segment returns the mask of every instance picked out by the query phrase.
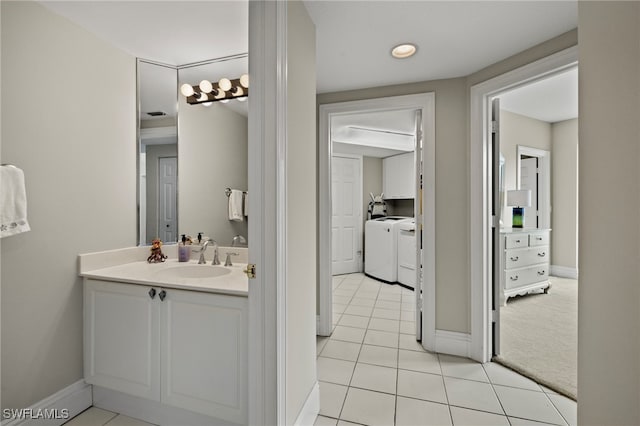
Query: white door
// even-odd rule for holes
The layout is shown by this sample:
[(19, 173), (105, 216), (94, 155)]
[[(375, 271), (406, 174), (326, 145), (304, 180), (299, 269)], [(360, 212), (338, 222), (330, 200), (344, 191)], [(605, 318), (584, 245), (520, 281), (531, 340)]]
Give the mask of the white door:
[(362, 272), (362, 190), (361, 157), (333, 156), (331, 165), (332, 181), (332, 275)]
[(538, 157), (522, 158), (520, 162), (520, 190), (531, 190), (531, 207), (524, 207), (524, 226), (538, 228)]
[(492, 307), (492, 355), (498, 355), (500, 352), (500, 299), (502, 294), (500, 277), (502, 268), (501, 264), (500, 235), (500, 231), (499, 226), (502, 209), (500, 193), (500, 123), (499, 119), (500, 115), (500, 103), (498, 97), (492, 101), (491, 116), (491, 135), (490, 158), (491, 192), (491, 213), (492, 217), (491, 238), (492, 249), (490, 253), (491, 257)]
[(161, 157), (159, 160), (159, 196), (158, 237), (165, 242), (177, 242), (177, 157)]
[(96, 385), (148, 399), (160, 400), (160, 375), (159, 306), (155, 292), (150, 293), (151, 287), (113, 283), (95, 280), (86, 280), (84, 295), (84, 378), (87, 383)]

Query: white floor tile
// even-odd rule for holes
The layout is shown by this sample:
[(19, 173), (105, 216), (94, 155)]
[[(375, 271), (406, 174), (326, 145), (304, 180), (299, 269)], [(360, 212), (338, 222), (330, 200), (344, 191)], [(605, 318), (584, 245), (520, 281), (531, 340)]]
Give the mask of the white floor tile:
[(380, 300), (380, 299), (376, 301), (375, 306), (377, 308), (387, 309), (394, 310), (400, 310), (401, 304), (402, 303), (394, 301), (386, 300)]
[(410, 302), (404, 302), (404, 298), (403, 301), (401, 305), (401, 310), (404, 311), (413, 311), (415, 314), (416, 307), (415, 300)]
[(515, 417), (537, 421), (561, 425), (566, 424), (564, 420), (545, 393), (495, 385), (494, 387), (506, 414), (510, 417)]
[(396, 320), (400, 320), (400, 311), (398, 310), (393, 310), (381, 308), (374, 308), (372, 312), (372, 317), (379, 318)]
[(359, 290), (355, 293), (354, 298), (362, 299), (366, 299), (373, 300), (374, 304), (378, 296), (378, 292), (374, 290), (375, 291), (369, 290)]
[(338, 420), (334, 418), (326, 417), (319, 415), (316, 419), (314, 423), (314, 426), (336, 426)]
[(356, 423), (354, 423), (342, 420), (339, 420), (337, 426), (361, 426), (360, 424)]
[(504, 412), (493, 390), (492, 385), (486, 383), (454, 378), (446, 377), (444, 378), (449, 404), (451, 405), (499, 414), (503, 416)]
[(374, 307), (375, 303), (375, 299), (371, 298), (365, 298), (355, 297), (351, 300), (350, 304), (353, 306), (359, 306)]
[(401, 321), (400, 324), (400, 333), (405, 334), (410, 334), (415, 336), (416, 332), (416, 323), (412, 321)]
[(441, 375), (442, 374), (439, 361), (437, 355), (432, 353), (406, 350), (400, 349), (399, 351), (398, 368), (408, 370)]
[(442, 376), (405, 370), (398, 370), (398, 389), (397, 394), (403, 396), (442, 403), (448, 403)]
[(396, 409), (396, 426), (432, 426), (451, 425), (451, 418), (448, 406), (432, 402), (407, 398), (402, 397), (398, 397)]
[(401, 294), (399, 293), (384, 292), (381, 288), (381, 290), (378, 296), (378, 300), (385, 300), (392, 301), (401, 302)]
[(382, 331), (372, 330), (367, 330), (364, 340), (364, 344), (389, 347), (396, 348), (398, 347), (399, 333), (394, 333)]
[(320, 415), (338, 418), (340, 415), (347, 391), (348, 387), (330, 383), (319, 382), (320, 394)]
[(361, 328), (348, 327), (344, 326), (336, 326), (331, 336), (331, 340), (339, 340), (358, 343), (362, 343), (366, 330)]
[(552, 403), (558, 410), (566, 422), (571, 426), (577, 425), (577, 403), (573, 400), (562, 395), (556, 394), (549, 394), (548, 396)]
[(341, 289), (339, 288), (333, 291), (333, 296), (342, 296), (353, 297), (356, 292), (355, 290), (351, 290)]
[(369, 317), (357, 316), (355, 315), (343, 314), (337, 325), (366, 329), (368, 325), (369, 321)]
[(425, 352), (425, 350), (422, 346), (421, 343), (416, 340), (415, 334), (412, 335), (408, 334), (400, 334), (399, 339), (399, 348), (401, 349), (417, 351), (421, 352)]
[(133, 418), (120, 414), (104, 425), (107, 426), (154, 426), (150, 423), (144, 422), (144, 421)]
[(513, 417), (508, 417), (509, 421), (512, 426), (547, 426), (550, 424), (543, 422), (537, 422), (532, 420), (524, 419)]
[(349, 388), (342, 412), (340, 418), (347, 421), (373, 426), (386, 426), (393, 425), (395, 412), (395, 396), (387, 394), (365, 390), (354, 388)]
[(362, 346), (358, 360), (359, 363), (365, 363), (389, 367), (397, 367), (398, 363), (398, 350), (394, 348), (375, 346), (364, 344)]
[(334, 305), (335, 303), (347, 305), (349, 304), (352, 298), (348, 296), (333, 295), (333, 301)]
[(326, 344), (323, 349), (320, 355), (324, 357), (332, 358), (350, 361), (356, 361), (358, 357), (360, 350), (361, 344), (330, 339)]
[(484, 370), (482, 364), (467, 358), (445, 355), (440, 354), (439, 357), (442, 371), (445, 376), (485, 382), (490, 382)]
[(492, 362), (490, 362), (483, 365), (486, 373), (491, 383), (499, 385), (514, 387), (538, 391), (542, 391), (539, 385), (533, 381), (499, 364)]
[(373, 308), (371, 307), (359, 306), (350, 305), (345, 309), (344, 313), (351, 315), (370, 317), (373, 310)]
[(392, 320), (380, 318), (374, 318), (372, 317), (369, 323), (368, 328), (372, 330), (386, 331), (391, 332), (397, 333), (399, 330), (400, 322), (396, 320)]
[(316, 336), (316, 355), (319, 355), (328, 341), (330, 337), (320, 336)]
[(401, 310), (400, 313), (400, 319), (403, 321), (410, 321), (415, 320), (416, 316), (416, 315), (415, 311), (407, 310)]
[(456, 426), (509, 426), (510, 424), (506, 416), (474, 410), (457, 407), (450, 407), (453, 420), (453, 424)]
[(119, 414), (109, 411), (105, 410), (95, 407), (91, 407), (81, 413), (64, 424), (66, 426), (102, 426), (117, 416)]
[(355, 362), (334, 359), (332, 358), (326, 358), (321, 356), (317, 358), (317, 366), (318, 380), (337, 384), (348, 385), (351, 379), (351, 378), (355, 364)]
[(362, 363), (357, 363), (353, 375), (350, 386), (375, 391), (389, 393), (395, 395), (396, 391), (397, 369)]
[(345, 304), (333, 303), (332, 307), (334, 316), (336, 314), (340, 314), (344, 313), (344, 312), (348, 306), (348, 305)]

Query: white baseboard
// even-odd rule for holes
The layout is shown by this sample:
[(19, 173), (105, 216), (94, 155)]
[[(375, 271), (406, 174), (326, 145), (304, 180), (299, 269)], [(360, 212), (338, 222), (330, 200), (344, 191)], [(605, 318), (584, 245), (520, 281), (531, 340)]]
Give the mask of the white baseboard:
[(558, 277), (574, 279), (578, 279), (578, 268), (572, 268), (563, 266), (551, 265), (550, 268), (550, 275)]
[(316, 419), (320, 409), (319, 383), (317, 381), (313, 387), (294, 424), (294, 426), (310, 426), (314, 425)]
[(2, 415), (2, 426), (34, 426), (46, 424), (48, 426), (59, 426), (76, 416), (88, 408), (92, 406), (92, 386), (85, 383), (84, 378), (76, 382), (23, 410), (21, 413), (15, 412), (14, 417), (9, 419), (4, 409)]
[(436, 330), (435, 345), (435, 352), (464, 357), (470, 357), (471, 334), (454, 332), (442, 330)]

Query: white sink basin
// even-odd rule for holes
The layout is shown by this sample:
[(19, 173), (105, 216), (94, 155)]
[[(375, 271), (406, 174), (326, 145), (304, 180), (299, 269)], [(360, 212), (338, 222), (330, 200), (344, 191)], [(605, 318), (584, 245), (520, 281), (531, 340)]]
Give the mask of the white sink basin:
[(229, 274), (232, 270), (221, 266), (190, 264), (186, 265), (176, 266), (161, 270), (156, 273), (157, 277), (167, 278), (190, 279), (215, 278)]

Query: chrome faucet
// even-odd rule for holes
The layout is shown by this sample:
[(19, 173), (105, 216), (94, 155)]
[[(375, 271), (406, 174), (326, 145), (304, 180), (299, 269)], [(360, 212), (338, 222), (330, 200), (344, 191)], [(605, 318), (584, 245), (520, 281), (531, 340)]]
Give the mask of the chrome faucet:
[[(204, 256), (204, 254), (207, 248), (210, 241), (208, 240), (207, 239), (202, 245), (200, 249), (197, 249), (195, 250), (200, 252), (200, 255), (198, 263), (199, 264), (205, 264), (206, 262)], [(192, 249), (195, 247), (197, 247), (198, 246), (193, 246)]]
[(235, 235), (232, 240), (231, 247), (235, 247), (237, 246), (242, 247), (246, 247), (247, 245), (247, 240), (241, 235)]
[(210, 240), (213, 244), (213, 248), (214, 252), (213, 259), (211, 264), (214, 265), (220, 265), (218, 250), (218, 245), (216, 241), (214, 240)]
[(237, 256), (240, 254), (238, 253), (227, 252), (226, 254), (226, 258), (224, 266), (233, 266), (232, 262), (231, 261), (231, 256)]

